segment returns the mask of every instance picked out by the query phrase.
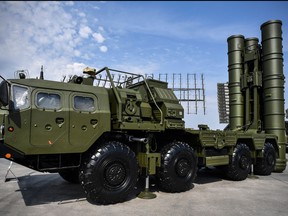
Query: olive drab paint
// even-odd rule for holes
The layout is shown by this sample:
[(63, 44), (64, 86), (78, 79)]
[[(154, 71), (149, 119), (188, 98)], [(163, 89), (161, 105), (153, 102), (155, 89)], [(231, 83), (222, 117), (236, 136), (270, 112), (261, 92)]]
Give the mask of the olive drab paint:
[(85, 68), (82, 76), (73, 76), (66, 82), (61, 82), (44, 80), (43, 66), (41, 70), (41, 79), (27, 78), (20, 70), (17, 78), (7, 80), (1, 76), (0, 89), (0, 156), (40, 172), (58, 172), (62, 178), (70, 182), (79, 182), (87, 195), (87, 200), (92, 203), (108, 204), (126, 201), (132, 193), (136, 193), (135, 188), (137, 181), (146, 180), (145, 188), (139, 197), (145, 199), (157, 197), (149, 192), (149, 176), (155, 176), (161, 190), (169, 192), (182, 192), (192, 188), (198, 167), (220, 166), (224, 168), (225, 174), (229, 179), (237, 181), (246, 179), (252, 171), (259, 175), (270, 175), (272, 171), (281, 172), (286, 169), (285, 146), (286, 141), (285, 130), (283, 58), (282, 45), (282, 21), (272, 20), (261, 24), (262, 40), (261, 45), (258, 38), (233, 35), (227, 39), (228, 51), (229, 125), (223, 130), (211, 130), (207, 125), (199, 124), (197, 129), (185, 128), (184, 110), (179, 100), (167, 82), (147, 78), (142, 75), (113, 69), (105, 67), (97, 71), (92, 68)]
[(279, 158), (277, 158), (276, 167), (276, 171), (282, 172), (286, 168), (285, 147), (286, 140), (285, 133), (285, 122), (283, 119), (285, 118), (284, 103), (284, 79), (285, 79), (283, 71), (282, 32), (282, 21), (278, 20), (273, 20), (265, 22), (261, 26), (262, 39), (263, 65), (263, 96), (264, 108), (263, 112), (264, 118), (264, 129), (266, 133), (276, 134), (278, 138), (279, 152)]
[(244, 35), (235, 35), (231, 36), (227, 39), (228, 43), (228, 65), (229, 81), (228, 85), (229, 91), (229, 106), (230, 110), (229, 115), (229, 127), (231, 130), (243, 127), (244, 111), (244, 101), (243, 96), (241, 90), (240, 82), (241, 74), (243, 74), (243, 59), (244, 39)]
[(244, 125), (249, 126), (249, 128), (258, 131), (262, 131), (261, 123), (260, 108), (259, 103), (260, 105), (260, 98), (262, 98), (261, 93), (262, 82), (261, 59), (260, 52), (261, 54), (261, 49), (258, 43), (259, 43), (258, 38), (245, 38), (244, 61), (244, 72), (242, 78), (243, 83), (242, 84), (242, 91), (244, 92), (245, 104), (245, 116)]
[(282, 172), (286, 167), (286, 160), (285, 156), (286, 150), (285, 145), (286, 141), (285, 130), (285, 123), (284, 119), (285, 115), (284, 106), (284, 84), (283, 63), (282, 40), (282, 21), (278, 20), (269, 20), (260, 26), (262, 38), (261, 46), (258, 38), (246, 38), (242, 35), (232, 35), (227, 39), (228, 45), (228, 65), (229, 81), (228, 85), (229, 89), (229, 129), (249, 132), (257, 134), (264, 132), (267, 134), (273, 134), (277, 136), (278, 141), (277, 145), (279, 150), (279, 154), (276, 162), (275, 171)]

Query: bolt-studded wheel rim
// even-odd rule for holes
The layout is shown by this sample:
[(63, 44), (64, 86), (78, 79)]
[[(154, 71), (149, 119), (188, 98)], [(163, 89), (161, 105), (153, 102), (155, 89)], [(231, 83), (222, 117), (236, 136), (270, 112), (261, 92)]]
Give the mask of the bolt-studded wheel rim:
[(105, 174), (104, 174), (106, 182), (107, 182), (109, 186), (116, 187), (122, 184), (124, 181), (126, 177), (126, 173), (125, 168), (122, 163), (118, 162), (113, 162), (108, 164), (105, 170)]
[(239, 159), (240, 167), (241, 169), (246, 170), (248, 168), (249, 164), (249, 162), (246, 156), (242, 155), (244, 156), (241, 156), (240, 161)]
[(191, 165), (190, 167), (188, 160), (184, 159), (180, 159), (176, 164), (176, 168), (175, 166), (177, 174), (181, 177), (184, 177), (188, 175), (191, 169)]

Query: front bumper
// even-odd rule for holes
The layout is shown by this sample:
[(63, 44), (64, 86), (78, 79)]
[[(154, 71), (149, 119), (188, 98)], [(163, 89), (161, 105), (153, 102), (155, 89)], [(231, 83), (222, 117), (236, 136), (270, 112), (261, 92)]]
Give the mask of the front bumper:
[[(4, 139), (0, 139), (0, 158), (5, 158), (9, 160), (14, 161), (16, 159), (23, 159), (24, 155), (19, 153), (19, 152), (16, 151), (12, 148), (11, 148), (5, 144)], [(8, 155), (8, 154), (12, 157), (7, 157)]]

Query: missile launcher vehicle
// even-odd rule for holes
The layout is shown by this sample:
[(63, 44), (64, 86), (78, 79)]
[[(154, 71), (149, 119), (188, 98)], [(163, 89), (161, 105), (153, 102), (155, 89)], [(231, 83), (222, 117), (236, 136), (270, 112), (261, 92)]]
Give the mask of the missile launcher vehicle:
[[(42, 71), (39, 79), (26, 78), (25, 73), (19, 72), (18, 78), (5, 80), (1, 75), (0, 94), (0, 156), (14, 162), (41, 172), (57, 172), (67, 181), (81, 184), (90, 203), (108, 204), (121, 202), (136, 194), (135, 187), (138, 181), (145, 180), (145, 188), (138, 196), (142, 198), (152, 198), (156, 196), (149, 192), (149, 177), (154, 176), (160, 189), (169, 192), (181, 192), (191, 189), (198, 169), (202, 167), (222, 167), (228, 178), (236, 181), (245, 180), (252, 171), (258, 175), (269, 175), (273, 172), (281, 172), (286, 168), (285, 147), (286, 142), (285, 129), (284, 96), (284, 85), (281, 20), (271, 20), (261, 25), (262, 41), (260, 45), (258, 38), (246, 38), (242, 35), (232, 35), (228, 40), (229, 108), (229, 123), (224, 130), (212, 130), (206, 125), (200, 124), (197, 129), (185, 128), (184, 109), (175, 95), (166, 82), (146, 78), (141, 75), (112, 69), (105, 67), (97, 71), (92, 68), (85, 68), (83, 76), (73, 76), (66, 82), (44, 80)], [(114, 81), (114, 74), (119, 74), (127, 79)], [(102, 82), (110, 85), (103, 87), (96, 85)]]

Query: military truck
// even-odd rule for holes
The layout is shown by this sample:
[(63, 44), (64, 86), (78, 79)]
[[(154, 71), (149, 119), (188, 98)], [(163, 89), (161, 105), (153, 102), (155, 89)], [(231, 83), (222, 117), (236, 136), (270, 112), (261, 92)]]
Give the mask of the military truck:
[[(223, 130), (212, 130), (206, 125), (200, 124), (197, 129), (185, 128), (184, 109), (175, 95), (166, 82), (146, 78), (142, 75), (112, 69), (105, 67), (97, 71), (91, 68), (85, 68), (83, 76), (73, 76), (66, 82), (44, 80), (42, 71), (39, 79), (27, 78), (23, 72), (18, 73), (18, 78), (6, 80), (1, 75), (0, 94), (1, 109), (0, 114), (1, 133), (0, 156), (40, 172), (58, 172), (65, 180), (75, 183), (80, 182), (87, 196), (87, 200), (92, 203), (107, 204), (121, 202), (136, 194), (135, 186), (137, 182), (145, 179), (145, 189), (140, 197), (149, 199), (149, 177), (153, 176), (161, 189), (168, 192), (181, 192), (191, 189), (198, 168), (212, 166), (224, 168), (228, 178), (237, 181), (244, 180), (252, 172), (259, 175), (270, 175), (272, 171), (281, 172), (286, 168), (285, 147), (284, 96), (284, 86), (281, 20), (271, 20), (261, 25), (262, 45), (258, 44), (258, 38), (246, 38), (242, 35), (232, 35), (228, 40), (229, 106), (230, 106), (229, 125)], [(116, 74), (121, 74), (125, 79), (114, 80)], [(100, 86), (103, 82), (110, 87)]]

